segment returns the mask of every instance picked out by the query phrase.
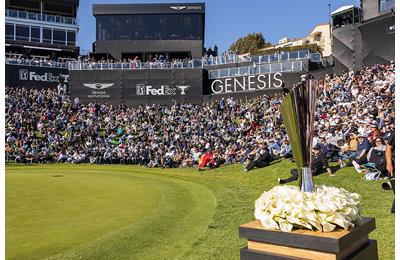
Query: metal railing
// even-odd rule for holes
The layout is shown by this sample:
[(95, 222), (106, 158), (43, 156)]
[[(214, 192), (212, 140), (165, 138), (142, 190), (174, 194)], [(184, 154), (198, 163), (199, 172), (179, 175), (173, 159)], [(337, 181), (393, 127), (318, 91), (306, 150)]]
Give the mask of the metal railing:
[[(103, 70), (126, 69), (182, 69), (203, 68), (209, 66), (233, 63), (251, 62), (256, 65), (279, 63), (292, 61), (309, 59), (314, 62), (321, 61), (322, 58), (320, 53), (311, 53), (307, 50), (300, 51), (266, 55), (242, 57), (235, 55), (227, 55), (215, 57), (205, 57), (201, 59), (195, 59), (183, 62), (178, 61), (174, 62), (132, 62), (112, 63), (90, 62), (84, 62), (78, 61), (69, 63), (69, 70)], [(275, 64), (270, 66), (276, 66)]]
[(20, 11), (18, 10), (6, 9), (5, 17), (19, 18), (24, 19), (40, 21), (48, 22), (53, 23), (59, 23), (64, 24), (77, 25), (77, 20), (76, 18), (61, 16), (43, 14), (32, 12)]
[(214, 70), (209, 70), (209, 78), (212, 79), (230, 77), (234, 77), (246, 75), (254, 75), (270, 73), (283, 72), (298, 72), (303, 70), (303, 61), (299, 60), (300, 61), (282, 62), (266, 64), (262, 64), (254, 66), (239, 67), (222, 69)]
[(69, 68), (66, 62), (45, 61), (39, 60), (20, 59), (6, 58), (5, 61), (6, 64), (15, 65), (33, 66), (38, 67), (43, 67), (62, 68)]

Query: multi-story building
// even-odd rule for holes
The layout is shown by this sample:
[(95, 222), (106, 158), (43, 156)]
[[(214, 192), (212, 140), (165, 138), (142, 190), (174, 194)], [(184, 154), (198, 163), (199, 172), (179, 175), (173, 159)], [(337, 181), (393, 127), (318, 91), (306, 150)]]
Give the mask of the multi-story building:
[(78, 33), (77, 12), (80, 0), (7, 0), (5, 2), (6, 11), (5, 16), (5, 37), (6, 55), (18, 54), (30, 57), (41, 57), (49, 59), (60, 58), (76, 58), (79, 54), (79, 48), (76, 44), (77, 34)]
[(311, 44), (317, 44), (322, 53), (324, 57), (330, 56), (332, 53), (331, 43), (332, 44), (330, 33), (330, 24), (317, 24), (310, 33), (310, 34), (304, 37), (291, 39), (289, 37), (285, 37), (279, 40), (278, 44), (273, 45), (268, 47), (260, 50), (270, 50), (284, 48), (288, 47), (301, 46)]

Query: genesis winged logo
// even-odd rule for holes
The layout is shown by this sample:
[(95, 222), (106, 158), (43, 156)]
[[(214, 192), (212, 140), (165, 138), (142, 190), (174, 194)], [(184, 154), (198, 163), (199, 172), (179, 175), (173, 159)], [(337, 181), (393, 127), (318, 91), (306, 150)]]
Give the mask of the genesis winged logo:
[(175, 10), (179, 10), (177, 11), (185, 9), (187, 7), (185, 6), (171, 6), (170, 8)]
[(115, 84), (113, 83), (83, 83), (84, 86), (90, 88), (97, 90), (100, 90), (108, 88), (113, 86)]
[(191, 86), (187, 85), (177, 85), (176, 87), (180, 89), (181, 91), (180, 95), (181, 93), (181, 95), (185, 95), (185, 90), (189, 88)]

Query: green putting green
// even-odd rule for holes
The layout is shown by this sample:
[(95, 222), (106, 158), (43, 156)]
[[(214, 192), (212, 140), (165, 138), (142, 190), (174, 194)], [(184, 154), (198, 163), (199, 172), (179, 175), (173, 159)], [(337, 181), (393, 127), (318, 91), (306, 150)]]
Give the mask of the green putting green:
[[(258, 198), (262, 192), (275, 186), (277, 177), (286, 177), (293, 164), (288, 161), (283, 161), (262, 169), (258, 169), (243, 175), (241, 165), (234, 165), (210, 171), (200, 172), (193, 168), (177, 169), (151, 169), (134, 166), (74, 165), (66, 164), (21, 166), (12, 164), (6, 166), (6, 259), (203, 259), (239, 259), (239, 250), (246, 242), (238, 237), (238, 225), (254, 219), (254, 200)], [(336, 177), (319, 176), (315, 178), (315, 182), (344, 188), (363, 195), (363, 215), (376, 217), (377, 228), (370, 236), (378, 241), (380, 259), (394, 259), (394, 215), (389, 212), (393, 196), (391, 192), (381, 190), (381, 181), (366, 181), (351, 168), (336, 171)]]

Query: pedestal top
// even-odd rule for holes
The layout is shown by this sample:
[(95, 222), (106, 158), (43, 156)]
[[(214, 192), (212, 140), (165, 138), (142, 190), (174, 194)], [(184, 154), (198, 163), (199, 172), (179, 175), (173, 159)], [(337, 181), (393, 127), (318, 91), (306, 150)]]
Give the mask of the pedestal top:
[(239, 234), (241, 238), (245, 238), (252, 241), (262, 242), (272, 244), (289, 246), (327, 252), (337, 253), (342, 251), (349, 247), (355, 242), (369, 236), (367, 235), (375, 229), (375, 218), (364, 217), (361, 225), (357, 226), (350, 230), (339, 229), (332, 232), (325, 232), (313, 231), (305, 229), (298, 229), (288, 232), (268, 230), (262, 226), (259, 220), (256, 220), (239, 226)]

